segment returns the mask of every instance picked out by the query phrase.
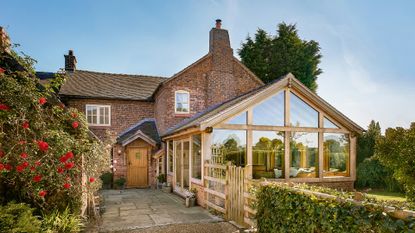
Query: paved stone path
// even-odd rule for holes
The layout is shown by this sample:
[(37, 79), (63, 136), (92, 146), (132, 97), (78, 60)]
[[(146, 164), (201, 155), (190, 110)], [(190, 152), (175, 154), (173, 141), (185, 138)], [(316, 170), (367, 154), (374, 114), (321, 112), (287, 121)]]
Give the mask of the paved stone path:
[(217, 222), (222, 221), (222, 219), (212, 215), (206, 210), (198, 206), (189, 208), (185, 207), (183, 199), (173, 194), (163, 192), (158, 190), (144, 189), (130, 189), (126, 190), (104, 190), (102, 193), (104, 199), (105, 211), (102, 216), (102, 222), (100, 226), (100, 232), (124, 231), (129, 230), (152, 227), (172, 224), (189, 223), (200, 223)]

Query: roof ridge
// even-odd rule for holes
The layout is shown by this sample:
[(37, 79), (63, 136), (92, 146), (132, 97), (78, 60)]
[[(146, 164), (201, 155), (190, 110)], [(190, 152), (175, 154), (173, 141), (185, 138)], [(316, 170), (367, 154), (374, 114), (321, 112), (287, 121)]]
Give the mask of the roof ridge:
[(150, 75), (134, 74), (116, 73), (101, 72), (97, 71), (83, 70), (77, 70), (73, 72), (70, 73), (75, 73), (79, 71), (81, 72), (85, 72), (98, 74), (111, 75), (128, 76), (136, 76), (143, 77), (156, 78), (169, 79), (169, 77), (159, 76)]

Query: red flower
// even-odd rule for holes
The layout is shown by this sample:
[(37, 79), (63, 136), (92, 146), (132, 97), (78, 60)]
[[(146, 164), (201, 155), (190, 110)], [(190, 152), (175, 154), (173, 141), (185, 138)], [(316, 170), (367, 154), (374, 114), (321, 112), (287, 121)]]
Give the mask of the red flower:
[(28, 129), (29, 127), (30, 126), (28, 121), (25, 121), (22, 125), (22, 126), (24, 129)]
[(68, 183), (66, 183), (62, 186), (66, 189), (68, 189), (72, 186)]
[(21, 166), (23, 166), (25, 168), (29, 166), (29, 164), (26, 160), (25, 162), (23, 162)]
[(42, 176), (41, 175), (37, 175), (33, 177), (33, 181), (36, 182), (40, 182), (42, 180)]
[(72, 162), (67, 162), (69, 163), (65, 163), (65, 168), (69, 170), (70, 169), (74, 167), (74, 163)]
[(5, 168), (4, 164), (1, 164), (0, 162), (0, 171), (1, 171)]
[(22, 152), (20, 156), (22, 159), (26, 159), (28, 156), (28, 154), (24, 152), (23, 153)]
[(40, 161), (36, 161), (35, 164), (37, 166), (41, 166), (42, 163)]
[(63, 156), (61, 156), (59, 160), (60, 160), (61, 163), (65, 163), (68, 159), (64, 154)]
[(5, 164), (4, 167), (7, 171), (11, 171), (12, 170), (12, 166), (9, 164)]
[(3, 150), (0, 150), (0, 158), (4, 157), (5, 153)]
[(40, 197), (44, 197), (47, 193), (47, 191), (43, 190), (38, 193), (38, 194)]
[(40, 105), (44, 105), (47, 101), (45, 97), (41, 97), (41, 99), (40, 97), (38, 101)]
[(61, 109), (65, 109), (65, 105), (62, 103), (60, 103), (59, 106)]
[(18, 165), (17, 167), (16, 165), (16, 170), (17, 172), (21, 172), (25, 169), (24, 166), (20, 165)]
[(73, 118), (77, 118), (77, 116), (78, 116), (76, 112), (71, 112), (72, 119)]
[(61, 174), (62, 172), (63, 174), (64, 170), (62, 167), (58, 167), (57, 170), (57, 172)]
[(31, 166), (30, 170), (33, 171), (35, 171), (35, 167), (33, 166)]
[(72, 123), (72, 127), (76, 129), (77, 127), (78, 129), (79, 123), (76, 121), (75, 121)]
[(89, 180), (90, 183), (92, 183), (96, 180), (95, 179), (94, 177), (90, 177)]
[(10, 107), (8, 105), (4, 104), (0, 104), (0, 110), (2, 110), (6, 111), (10, 110)]
[(74, 156), (73, 152), (71, 151), (70, 151), (66, 153), (65, 156), (66, 157), (69, 159), (73, 158)]
[(0, 67), (0, 73), (4, 73), (5, 71), (6, 70)]
[(43, 141), (39, 141), (37, 142), (39, 150), (44, 151), (42, 152), (46, 152), (48, 149), (48, 143), (47, 143)]

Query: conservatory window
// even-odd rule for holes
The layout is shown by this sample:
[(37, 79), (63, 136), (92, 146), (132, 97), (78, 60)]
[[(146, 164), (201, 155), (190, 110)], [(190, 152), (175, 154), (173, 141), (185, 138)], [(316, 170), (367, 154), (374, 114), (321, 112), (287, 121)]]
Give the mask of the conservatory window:
[(245, 125), (247, 122), (247, 113), (245, 112), (242, 113), (232, 118), (225, 123), (229, 124), (241, 124)]
[(299, 178), (311, 178), (318, 177), (318, 133), (300, 132), (291, 132), (290, 151), (290, 164), (289, 173), (290, 177)]
[(237, 166), (244, 166), (246, 163), (246, 130), (235, 130), (217, 129), (213, 129), (213, 139), (211, 148), (212, 154), (211, 160), (215, 163), (226, 164), (229, 160), (233, 164)]
[(173, 141), (168, 141), (167, 148), (168, 146), (168, 171), (169, 173), (173, 172)]
[(266, 100), (253, 108), (253, 125), (261, 125), (280, 126), (284, 126), (284, 90)]
[(291, 105), (290, 114), (290, 122), (291, 126), (298, 127), (312, 127), (317, 128), (318, 126), (318, 112), (313, 108), (302, 100), (297, 96), (291, 92), (290, 97), (290, 107)]
[(175, 92), (175, 113), (189, 113), (190, 111), (190, 103), (189, 92), (181, 90)]
[(349, 139), (348, 134), (332, 133), (324, 133), (324, 148), (323, 159), (324, 157), (323, 164), (324, 164), (323, 169), (323, 176), (328, 177), (332, 177), (341, 176), (339, 177), (349, 176), (349, 162), (350, 158), (349, 149)]
[(325, 117), (324, 116), (323, 123), (323, 127), (326, 128), (338, 129), (339, 127), (327, 118)]
[(253, 179), (266, 178), (284, 178), (284, 132), (270, 131), (253, 131), (253, 139), (252, 150), (253, 162)]
[(201, 135), (199, 134), (192, 136), (192, 178), (199, 179), (200, 181), (201, 177), (202, 166), (201, 151)]

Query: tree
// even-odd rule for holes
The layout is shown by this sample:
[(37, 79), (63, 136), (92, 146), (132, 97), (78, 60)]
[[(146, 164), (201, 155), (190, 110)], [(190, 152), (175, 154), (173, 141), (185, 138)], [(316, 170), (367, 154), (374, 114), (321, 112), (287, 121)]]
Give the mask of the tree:
[(408, 201), (415, 203), (415, 122), (411, 124), (410, 129), (405, 129), (400, 127), (396, 128), (388, 128), (385, 133), (385, 136), (381, 136), (376, 140), (375, 155), (383, 165), (390, 169), (393, 173), (394, 178), (401, 184), (403, 185)]
[(318, 66), (321, 58), (319, 43), (313, 40), (308, 41), (300, 39), (295, 24), (279, 23), (278, 28), (277, 35), (272, 36), (262, 29), (258, 29), (253, 40), (249, 35), (238, 51), (243, 64), (247, 66), (252, 71), (265, 83), (269, 83), (278, 78), (290, 72), (298, 79), (310, 89), (315, 92), (317, 88), (316, 78), (323, 72)]
[(376, 139), (381, 136), (381, 128), (379, 124), (379, 122), (374, 122), (376, 121), (372, 120), (369, 125), (367, 131), (358, 137), (357, 144), (357, 165), (358, 165), (366, 159), (372, 157), (374, 154)]

